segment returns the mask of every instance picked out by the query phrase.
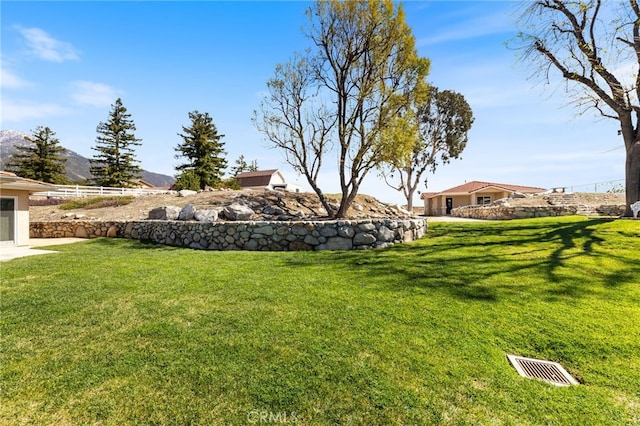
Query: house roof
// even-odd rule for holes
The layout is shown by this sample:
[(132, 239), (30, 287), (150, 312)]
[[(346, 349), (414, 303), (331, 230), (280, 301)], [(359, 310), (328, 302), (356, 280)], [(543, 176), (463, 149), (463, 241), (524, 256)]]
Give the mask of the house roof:
[(475, 193), (490, 189), (494, 189), (511, 192), (532, 193), (538, 193), (543, 192), (547, 189), (542, 188), (518, 185), (497, 183), (478, 181), (472, 181), (461, 185), (453, 187), (443, 191), (435, 193), (430, 192), (421, 194), (421, 199), (431, 198), (443, 195), (463, 195)]
[(55, 189), (55, 185), (34, 180), (20, 177), (13, 173), (5, 171), (0, 171), (0, 189), (13, 190), (20, 190), (32, 192), (45, 191)]
[(241, 187), (250, 187), (267, 186), (270, 184), (271, 178), (275, 173), (279, 173), (279, 169), (272, 169), (268, 170), (265, 170), (241, 173), (235, 176), (236, 181), (237, 180)]

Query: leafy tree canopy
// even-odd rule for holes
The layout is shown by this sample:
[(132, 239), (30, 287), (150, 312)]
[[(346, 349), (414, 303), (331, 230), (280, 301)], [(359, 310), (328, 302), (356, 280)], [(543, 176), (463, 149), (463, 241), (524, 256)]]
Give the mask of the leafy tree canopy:
[[(407, 201), (408, 211), (413, 210), (413, 197), (423, 175), (429, 170), (433, 174), (439, 165), (449, 163), (451, 159), (458, 158), (467, 145), (469, 132), (474, 120), (472, 111), (464, 96), (456, 92), (448, 90), (440, 91), (436, 86), (430, 86), (428, 96), (421, 102), (413, 106), (411, 113), (404, 116), (416, 121), (412, 123), (407, 120), (405, 127), (400, 130), (396, 129), (385, 138), (392, 146), (388, 151), (393, 153), (393, 147), (403, 145), (395, 142), (399, 138), (415, 138), (412, 150), (406, 153), (399, 152), (392, 154), (388, 160), (388, 167), (392, 173), (382, 172), (388, 185), (403, 193)], [(387, 175), (398, 175), (400, 184), (395, 186), (387, 181)]]
[[(307, 12), (310, 21), (305, 33), (313, 46), (303, 54), (296, 54), (290, 62), (276, 66), (274, 77), (267, 82), (268, 92), (254, 116), (254, 123), (275, 146), (283, 150), (287, 162), (307, 179), (330, 216), (343, 218), (356, 195), (366, 175), (389, 157), (389, 145), (383, 136), (389, 133), (391, 127), (399, 128), (404, 125), (402, 115), (414, 101), (426, 95), (426, 79), (430, 61), (417, 55), (414, 36), (406, 23), (402, 6), (391, 1), (320, 0)], [(343, 196), (337, 209), (328, 202), (318, 183), (318, 178), (326, 157), (331, 154), (336, 154), (337, 176)], [(413, 139), (405, 138), (402, 147), (394, 146), (394, 152), (406, 153), (411, 150)]]

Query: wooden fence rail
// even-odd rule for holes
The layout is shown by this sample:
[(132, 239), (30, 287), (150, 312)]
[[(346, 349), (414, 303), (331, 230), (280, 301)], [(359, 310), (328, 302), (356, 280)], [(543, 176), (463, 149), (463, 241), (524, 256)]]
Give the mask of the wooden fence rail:
[(57, 185), (55, 190), (35, 193), (32, 196), (57, 197), (79, 197), (102, 196), (135, 196), (155, 194), (168, 194), (175, 193), (175, 191), (160, 189), (134, 188), (97, 187), (93, 186), (67, 185)]

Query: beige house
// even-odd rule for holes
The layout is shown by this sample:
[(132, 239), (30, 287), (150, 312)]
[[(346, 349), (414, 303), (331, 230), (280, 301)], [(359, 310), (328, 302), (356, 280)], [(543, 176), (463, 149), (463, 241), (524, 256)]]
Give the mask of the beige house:
[(56, 186), (45, 183), (29, 179), (21, 178), (12, 173), (4, 171), (0, 171), (0, 246), (25, 246), (29, 245), (29, 197), (30, 193), (42, 191), (50, 191)]
[(515, 193), (533, 194), (545, 192), (544, 188), (507, 184), (476, 181), (472, 181), (440, 192), (430, 192), (422, 193), (420, 197), (424, 202), (424, 214), (427, 216), (441, 216), (451, 214), (452, 209), (464, 206), (473, 205), (487, 205), (499, 199), (510, 197)]
[(301, 187), (300, 186), (286, 182), (283, 174), (278, 169), (266, 170), (241, 173), (235, 176), (235, 178), (242, 189), (260, 189), (279, 190), (293, 192), (301, 192)]

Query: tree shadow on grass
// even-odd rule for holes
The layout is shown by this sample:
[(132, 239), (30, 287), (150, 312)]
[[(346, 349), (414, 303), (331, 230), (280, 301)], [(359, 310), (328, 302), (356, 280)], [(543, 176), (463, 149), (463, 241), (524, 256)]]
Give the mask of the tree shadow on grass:
[(185, 249), (193, 250), (189, 248), (165, 245), (148, 240), (138, 240), (123, 238), (114, 238), (100, 237), (98, 238), (93, 238), (89, 240), (88, 244), (104, 248), (114, 248), (126, 250), (147, 250), (170, 251)]
[[(579, 265), (581, 259), (596, 264), (613, 259), (624, 265), (630, 260), (623, 256), (598, 249), (606, 240), (599, 233), (599, 227), (609, 221), (600, 219), (566, 219), (557, 221), (537, 221), (447, 225), (431, 229), (423, 240), (390, 248), (353, 252), (332, 252), (333, 268), (343, 268), (358, 279), (391, 291), (444, 291), (459, 299), (487, 302), (494, 302), (504, 298), (538, 297), (549, 301), (585, 297), (594, 293), (593, 284), (599, 282), (609, 286), (636, 282), (638, 269), (601, 269), (596, 277), (591, 277), (588, 270), (571, 269), (569, 265)], [(290, 265), (298, 267), (313, 259), (290, 258)]]

